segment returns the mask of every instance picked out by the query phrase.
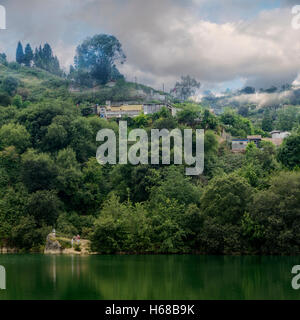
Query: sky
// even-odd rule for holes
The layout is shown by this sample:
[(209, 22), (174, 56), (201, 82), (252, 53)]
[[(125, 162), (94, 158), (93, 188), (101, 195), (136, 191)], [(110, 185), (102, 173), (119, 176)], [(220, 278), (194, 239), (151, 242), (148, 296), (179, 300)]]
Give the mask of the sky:
[(299, 81), (300, 61), (300, 29), (292, 28), (292, 20), (297, 15), (292, 13), (293, 6), (300, 5), (300, 0), (168, 0), (0, 0), (0, 4), (6, 8), (7, 30), (0, 30), (0, 52), (5, 52), (10, 60), (14, 60), (16, 47), (19, 40), (25, 45), (29, 42), (34, 47), (48, 42), (59, 59), (62, 66), (68, 70), (73, 61), (77, 45), (88, 37), (102, 33), (113, 34), (120, 40), (128, 60), (120, 69), (129, 82), (137, 78), (138, 82), (160, 89), (164, 86), (169, 91), (181, 76), (189, 74), (201, 82), (201, 91), (209, 90), (220, 92), (227, 88), (234, 89), (249, 85), (259, 88)]

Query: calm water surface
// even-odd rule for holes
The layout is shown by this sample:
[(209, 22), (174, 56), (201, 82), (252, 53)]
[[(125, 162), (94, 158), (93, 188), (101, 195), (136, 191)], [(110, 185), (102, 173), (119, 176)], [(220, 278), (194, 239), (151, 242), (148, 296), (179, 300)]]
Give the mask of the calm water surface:
[(291, 270), (293, 266), (300, 263), (300, 257), (261, 257), (199, 256), (190, 255), (174, 256), (153, 255), (141, 256), (83, 256), (19, 255), (0, 255), (0, 264), (6, 268), (6, 290), (0, 290), (0, 299), (300, 299), (300, 290), (293, 290), (291, 286), (292, 277)]

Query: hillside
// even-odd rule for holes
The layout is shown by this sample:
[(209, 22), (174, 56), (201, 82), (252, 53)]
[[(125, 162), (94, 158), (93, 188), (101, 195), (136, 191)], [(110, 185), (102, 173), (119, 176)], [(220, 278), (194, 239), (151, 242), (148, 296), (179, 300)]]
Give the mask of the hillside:
[[(66, 78), (61, 78), (41, 69), (22, 66), (16, 63), (9, 63), (5, 65), (0, 64), (0, 86), (5, 78), (12, 77), (18, 81), (18, 86), (17, 91), (12, 95), (19, 94), (22, 98), (23, 102), (35, 102), (47, 99), (55, 99), (60, 98), (65, 100), (70, 99), (76, 104), (105, 104), (106, 100), (117, 101), (126, 101), (149, 102), (159, 100), (165, 100), (166, 95), (169, 99), (169, 95), (140, 84), (128, 82), (121, 80), (105, 85), (99, 85), (93, 88), (75, 85), (74, 83)], [(3, 97), (0, 96), (0, 105), (8, 104)]]
[[(244, 153), (232, 154), (230, 140), (219, 138), (224, 130), (232, 136), (244, 138), (254, 134), (268, 135), (268, 129), (235, 111), (230, 109), (218, 116), (199, 104), (183, 103), (175, 105), (180, 111), (174, 116), (165, 108), (151, 114), (140, 114), (133, 118), (126, 118), (129, 132), (140, 127), (150, 133), (152, 129), (179, 129), (182, 134), (185, 129), (204, 129), (205, 162), (203, 174), (196, 176), (186, 176), (186, 163), (174, 166), (174, 158), (170, 157), (170, 165), (153, 164), (149, 160), (147, 164), (99, 164), (96, 158), (96, 152), (101, 143), (96, 141), (97, 132), (102, 129), (111, 129), (117, 134), (119, 130), (118, 122), (113, 119), (107, 121), (95, 115), (83, 116), (81, 108), (98, 102), (103, 104), (106, 99), (132, 99), (143, 93), (143, 99), (149, 99), (150, 88), (122, 81), (90, 89), (86, 87), (76, 87), (67, 79), (60, 78), (39, 69), (25, 67), (12, 63), (0, 68), (0, 247), (16, 248), (20, 251), (44, 252), (45, 239), (54, 227), (63, 239), (69, 239), (77, 234), (90, 241), (92, 252), (105, 253), (191, 253), (214, 254), (299, 254), (299, 227), (293, 223), (298, 218), (300, 177), (299, 170), (299, 132), (300, 117), (287, 110), (277, 118), (270, 117), (269, 125), (289, 124), (293, 132), (278, 149), (269, 142), (262, 141), (261, 145), (249, 144)], [(175, 154), (173, 143), (169, 154)], [(151, 151), (148, 147), (148, 160)], [(283, 215), (288, 210), (289, 215)]]

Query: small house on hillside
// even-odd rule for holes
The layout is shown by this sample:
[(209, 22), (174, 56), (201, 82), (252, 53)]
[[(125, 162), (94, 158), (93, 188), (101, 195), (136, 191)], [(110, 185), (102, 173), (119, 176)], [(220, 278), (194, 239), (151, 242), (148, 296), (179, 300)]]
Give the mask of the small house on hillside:
[(260, 145), (261, 139), (262, 141), (262, 136), (260, 135), (254, 135), (250, 136), (247, 136), (247, 139), (249, 143), (253, 142), (258, 148)]
[(254, 142), (257, 147), (261, 147), (260, 146), (261, 141), (267, 141), (272, 143), (277, 147), (278, 147), (282, 144), (284, 139), (288, 137), (291, 134), (288, 132), (282, 132), (277, 130), (271, 132), (272, 138), (264, 138), (263, 139), (261, 135), (253, 135), (247, 136), (247, 139), (233, 139), (232, 142), (232, 152), (243, 152), (245, 151), (248, 144), (249, 143)]
[(248, 144), (248, 139), (233, 139), (232, 142), (232, 152), (243, 152), (245, 151)]
[(284, 139), (290, 135), (292, 133), (285, 131), (275, 130), (270, 133), (272, 137), (272, 139)]

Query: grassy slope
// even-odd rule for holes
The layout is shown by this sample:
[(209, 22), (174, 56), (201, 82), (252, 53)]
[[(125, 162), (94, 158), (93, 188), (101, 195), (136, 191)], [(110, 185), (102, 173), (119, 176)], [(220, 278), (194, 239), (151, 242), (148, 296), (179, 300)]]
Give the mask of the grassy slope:
[(8, 66), (0, 65), (0, 82), (2, 82), (5, 77), (11, 76), (18, 79), (20, 83), (18, 93), (31, 102), (38, 102), (46, 98), (54, 99), (57, 98), (66, 99), (70, 98), (76, 103), (92, 104), (95, 103), (103, 104), (106, 100), (119, 101), (140, 101), (151, 100), (150, 92), (161, 94), (163, 93), (146, 86), (129, 82), (122, 81), (118, 82), (114, 87), (104, 86), (98, 86), (94, 88), (79, 87), (75, 87), (75, 92), (69, 89), (74, 87), (70, 81), (56, 76), (46, 71), (36, 68), (30, 68), (18, 65), (14, 63)]

